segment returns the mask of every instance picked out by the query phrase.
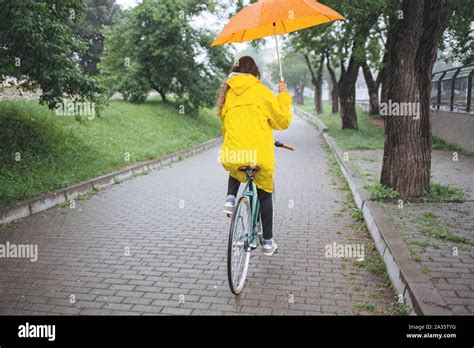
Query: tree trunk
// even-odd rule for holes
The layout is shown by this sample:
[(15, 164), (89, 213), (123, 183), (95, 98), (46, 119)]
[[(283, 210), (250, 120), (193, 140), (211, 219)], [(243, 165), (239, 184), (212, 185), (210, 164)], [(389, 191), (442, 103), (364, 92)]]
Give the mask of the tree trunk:
[(317, 83), (314, 87), (314, 93), (313, 97), (315, 109), (316, 113), (318, 113), (318, 92)]
[[(298, 89), (299, 99), (298, 101), (297, 101), (299, 105), (304, 105), (304, 96), (305, 84), (304, 80), (300, 82), (297, 88)], [(305, 78), (306, 80), (306, 77)]]
[(388, 95), (387, 97), (388, 91), (388, 67), (385, 67), (381, 74), (381, 89), (380, 102), (383, 103), (387, 103), (388, 99)]
[(330, 76), (331, 94), (332, 109), (332, 113), (338, 113), (339, 111), (339, 96), (338, 83), (336, 77), (336, 75), (330, 63), (330, 60), (328, 56), (326, 56), (327, 68)]
[(405, 116), (395, 113), (385, 116), (385, 140), (383, 162), (381, 177), (381, 184), (388, 186), (398, 191), (403, 198), (420, 196), (429, 189), (431, 160), (431, 139), (429, 98), (430, 92), (431, 74), (436, 56), (437, 45), (443, 30), (442, 16), (443, 0), (403, 0), (402, 7), (404, 18), (397, 21), (394, 25), (394, 31), (393, 40), (388, 48), (390, 53), (390, 66), (388, 80), (388, 101), (393, 104), (398, 102), (399, 111), (403, 105), (418, 105), (418, 112), (412, 112)]
[(301, 85), (297, 85), (295, 88), (296, 96), (296, 103), (299, 105), (303, 105), (304, 99), (304, 94), (303, 96), (304, 87), (302, 90)]
[(338, 84), (340, 104), (340, 113), (342, 125), (342, 129), (358, 129), (358, 125), (355, 104), (355, 96), (356, 98), (355, 90), (356, 90), (355, 86), (357, 79), (360, 65), (355, 60), (354, 56), (351, 56), (348, 67), (347, 71), (342, 70), (340, 80)]
[(311, 75), (311, 80), (314, 87), (314, 101), (316, 113), (323, 113), (322, 98), (322, 66), (324, 62), (324, 56), (321, 57), (321, 63), (318, 68), (318, 72), (316, 75), (312, 66), (308, 55), (305, 53), (304, 57)]
[(394, 23), (399, 19), (392, 15), (389, 19), (389, 24), (387, 34), (387, 39), (385, 45), (385, 51), (384, 56), (382, 61), (384, 66), (380, 74), (381, 93), (380, 100), (383, 103), (387, 103), (388, 99), (388, 85), (391, 66), (390, 68), (390, 53), (387, 49), (391, 47), (391, 43), (395, 34), (394, 29)]
[(369, 114), (374, 115), (378, 115), (379, 111), (379, 85), (378, 81), (374, 80), (372, 74), (368, 65), (365, 62), (362, 66), (363, 71), (367, 87), (368, 87), (369, 101)]
[(331, 105), (332, 103), (332, 95), (333, 87), (333, 83), (331, 79), (332, 78), (328, 78), (327, 83), (328, 83), (329, 97), (330, 101), (331, 99)]
[(358, 129), (358, 125), (355, 104), (355, 85), (348, 82), (346, 82), (340, 86), (340, 113), (341, 117), (342, 129)]
[(162, 99), (163, 103), (167, 103), (168, 101), (166, 95), (167, 94), (161, 91), (159, 89), (158, 92), (160, 95)]
[(324, 55), (321, 55), (321, 59), (320, 60), (316, 77), (316, 99), (316, 111), (318, 114), (322, 114), (324, 112), (322, 96), (323, 85), (323, 81), (322, 74), (324, 63)]

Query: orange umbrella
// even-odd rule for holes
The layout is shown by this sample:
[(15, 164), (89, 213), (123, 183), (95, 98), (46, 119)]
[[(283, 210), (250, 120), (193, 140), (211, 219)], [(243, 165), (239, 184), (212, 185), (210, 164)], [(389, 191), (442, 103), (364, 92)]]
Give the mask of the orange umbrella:
[(344, 17), (330, 8), (314, 0), (262, 0), (244, 8), (235, 15), (224, 28), (211, 45), (214, 46), (230, 43), (241, 43), (269, 36), (274, 35), (276, 44), (280, 73), (280, 78), (283, 82), (283, 77), (279, 50), (278, 45), (277, 35), (284, 34), (336, 20), (344, 19)]

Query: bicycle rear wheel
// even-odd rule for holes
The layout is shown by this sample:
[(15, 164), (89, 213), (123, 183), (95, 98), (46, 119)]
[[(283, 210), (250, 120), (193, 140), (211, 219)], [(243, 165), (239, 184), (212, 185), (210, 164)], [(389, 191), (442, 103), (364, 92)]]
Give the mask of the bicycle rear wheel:
[(250, 201), (248, 197), (241, 197), (238, 202), (233, 215), (229, 235), (228, 245), (227, 266), (228, 280), (231, 291), (236, 295), (240, 294), (243, 290), (249, 265), (250, 253), (248, 245), (248, 238), (252, 228), (251, 224), (252, 220), (250, 205)]

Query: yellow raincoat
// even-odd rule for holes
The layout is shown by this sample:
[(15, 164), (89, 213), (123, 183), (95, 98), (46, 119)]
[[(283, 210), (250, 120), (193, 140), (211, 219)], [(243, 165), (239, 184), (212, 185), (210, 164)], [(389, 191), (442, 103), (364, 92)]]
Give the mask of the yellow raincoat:
[(287, 92), (281, 93), (277, 96), (254, 76), (249, 74), (239, 74), (228, 78), (227, 83), (230, 87), (221, 113), (222, 121), (222, 132), (224, 140), (219, 157), (221, 163), (227, 172), (228, 170), (231, 176), (242, 182), (246, 182), (245, 173), (238, 171), (239, 166), (256, 164), (261, 168), (254, 176), (254, 181), (257, 187), (267, 192), (273, 192), (273, 178), (275, 167), (273, 130), (282, 130), (289, 127), (292, 117), (292, 96)]

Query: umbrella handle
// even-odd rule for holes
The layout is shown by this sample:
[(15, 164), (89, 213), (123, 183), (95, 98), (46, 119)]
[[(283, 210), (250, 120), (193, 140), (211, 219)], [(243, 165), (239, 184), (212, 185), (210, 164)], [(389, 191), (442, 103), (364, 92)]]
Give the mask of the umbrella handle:
[(280, 82), (284, 82), (284, 79), (282, 71), (282, 64), (281, 62), (279, 49), (277, 36), (276, 31), (276, 24), (277, 23), (273, 22), (274, 34), (276, 47), (277, 53), (278, 62), (279, 66), (280, 76)]

